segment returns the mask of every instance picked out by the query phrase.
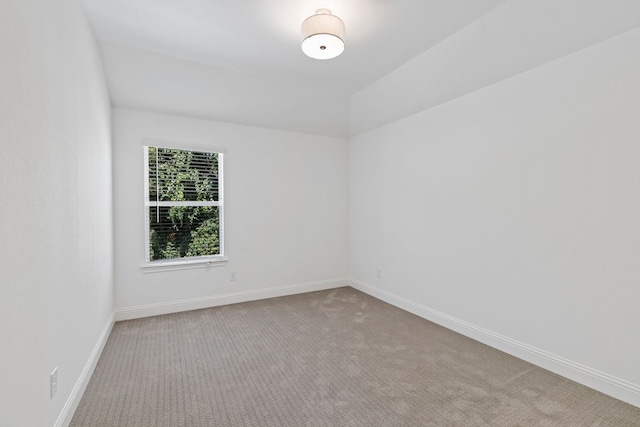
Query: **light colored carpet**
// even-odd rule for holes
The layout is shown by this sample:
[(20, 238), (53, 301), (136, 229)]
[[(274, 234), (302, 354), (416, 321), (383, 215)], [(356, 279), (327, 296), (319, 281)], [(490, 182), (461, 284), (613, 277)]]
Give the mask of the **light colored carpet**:
[(429, 322), (349, 287), (116, 323), (91, 380), (70, 426), (110, 427), (217, 426), (640, 426), (640, 409), (621, 402)]

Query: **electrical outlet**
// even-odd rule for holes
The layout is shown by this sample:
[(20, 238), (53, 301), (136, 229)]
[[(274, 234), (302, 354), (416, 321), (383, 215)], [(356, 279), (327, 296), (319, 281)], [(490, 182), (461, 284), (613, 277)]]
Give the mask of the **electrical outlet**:
[(55, 395), (57, 391), (58, 381), (58, 368), (56, 367), (50, 375), (50, 399), (52, 399)]
[(237, 279), (237, 273), (235, 272), (231, 272), (230, 276), (230, 280), (232, 281), (236, 281)]
[(376, 276), (377, 278), (381, 278), (382, 274), (380, 269), (377, 269), (376, 272)]

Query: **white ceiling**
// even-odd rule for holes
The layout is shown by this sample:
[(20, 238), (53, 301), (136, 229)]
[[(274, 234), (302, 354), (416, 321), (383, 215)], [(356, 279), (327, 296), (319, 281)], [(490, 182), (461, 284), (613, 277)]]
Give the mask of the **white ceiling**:
[[(275, 77), (290, 76), (312, 80), (330, 81), (335, 86), (352, 93), (382, 76), (487, 13), (506, 0), (238, 0), (82, 0), (96, 34), (99, 39), (207, 64), (226, 69)], [(347, 35), (346, 52), (338, 58), (328, 61), (317, 61), (306, 57), (300, 49), (300, 26), (303, 20), (322, 7), (328, 8), (345, 22)]]
[[(81, 0), (99, 43), (113, 105), (265, 127), (344, 137), (349, 135), (349, 108), (351, 96), (414, 58), (439, 46), (456, 34), (473, 34), (475, 44), (482, 46), (481, 36), (506, 54), (485, 71), (484, 84), (492, 82), (490, 73), (505, 79), (505, 70), (523, 71), (521, 63), (530, 68), (613, 35), (640, 24), (639, 0), (424, 0)], [(300, 23), (320, 7), (329, 8), (346, 23), (346, 50), (340, 57), (325, 62), (306, 58), (300, 48)], [(533, 49), (534, 59), (508, 55), (508, 49), (515, 50)], [(470, 24), (486, 23), (479, 32), (462, 31)], [(513, 24), (529, 17), (526, 35), (521, 34), (522, 25)], [(460, 81), (451, 81), (451, 93), (459, 93)], [(464, 66), (464, 60), (457, 58), (451, 65)], [(441, 81), (441, 92), (447, 92), (447, 81)], [(533, 2), (540, 13), (530, 14)], [(465, 91), (474, 90), (473, 84), (466, 84)], [(526, 46), (509, 43), (512, 38)], [(551, 21), (551, 36), (545, 32)], [(439, 101), (448, 98), (440, 92)]]

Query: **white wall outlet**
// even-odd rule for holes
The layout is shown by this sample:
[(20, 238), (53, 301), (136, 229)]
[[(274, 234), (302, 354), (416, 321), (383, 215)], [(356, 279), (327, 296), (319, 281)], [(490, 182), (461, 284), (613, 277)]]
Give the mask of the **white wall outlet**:
[(376, 276), (377, 278), (381, 278), (382, 274), (380, 269), (377, 269), (376, 272)]
[(50, 399), (53, 399), (57, 391), (58, 381), (58, 368), (56, 367), (50, 375)]
[(232, 281), (236, 281), (237, 279), (237, 272), (231, 272), (230, 276), (230, 280)]

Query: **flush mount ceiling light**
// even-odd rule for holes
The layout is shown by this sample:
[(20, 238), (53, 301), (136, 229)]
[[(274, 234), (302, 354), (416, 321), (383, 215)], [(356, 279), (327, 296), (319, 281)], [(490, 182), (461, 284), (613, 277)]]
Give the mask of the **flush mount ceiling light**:
[(343, 21), (338, 17), (334, 15), (327, 9), (318, 9), (315, 14), (309, 17), (303, 22), (301, 27), (302, 39), (302, 50), (308, 56), (315, 59), (330, 59), (339, 56), (344, 50), (345, 28)]

